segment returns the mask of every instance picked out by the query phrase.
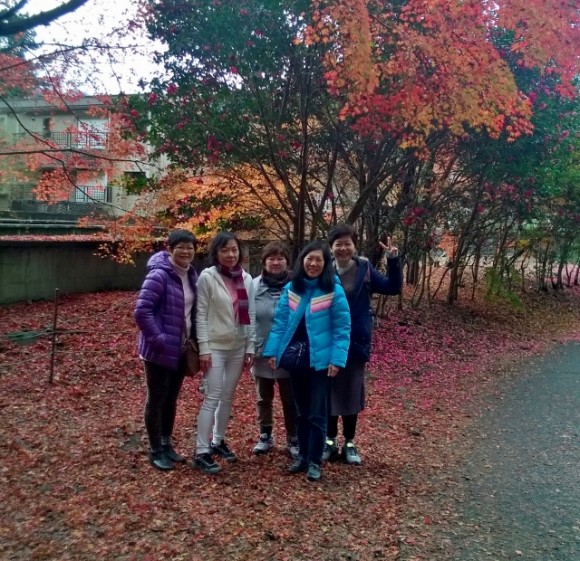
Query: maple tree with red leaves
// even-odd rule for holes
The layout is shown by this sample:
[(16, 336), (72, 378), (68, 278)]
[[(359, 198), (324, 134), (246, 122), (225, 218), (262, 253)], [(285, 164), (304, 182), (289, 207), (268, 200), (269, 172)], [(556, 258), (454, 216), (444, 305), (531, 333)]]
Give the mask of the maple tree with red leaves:
[[(245, 372), (235, 397), (230, 442), (240, 459), (212, 478), (186, 465), (164, 475), (147, 464), (147, 441), (142, 420), (145, 386), (136, 348), (136, 328), (131, 317), (137, 293), (116, 292), (62, 297), (58, 305), (56, 341), (52, 347), (53, 302), (24, 303), (0, 308), (0, 406), (3, 414), (0, 488), (4, 497), (0, 525), (0, 554), (15, 560), (172, 559), (202, 559), (224, 557), (235, 560), (400, 559), (402, 548), (417, 560), (430, 561), (430, 529), (448, 519), (450, 514), (414, 511), (416, 500), (430, 490), (428, 478), (434, 470), (440, 473), (451, 456), (445, 453), (472, 419), (480, 397), (493, 389), (497, 380), (508, 375), (516, 358), (541, 351), (546, 339), (578, 337), (579, 292), (575, 289), (560, 294), (548, 304), (539, 295), (527, 295), (525, 312), (484, 304), (482, 300), (454, 308), (390, 309), (373, 336), (373, 356), (368, 368), (368, 408), (361, 417), (358, 444), (364, 460), (360, 470), (340, 463), (325, 466), (323, 479), (317, 485), (285, 474), (290, 460), (282, 446), (267, 456), (255, 457), (251, 452), (256, 437), (255, 390), (249, 373)], [(188, 456), (192, 452), (195, 419), (201, 400), (198, 378), (185, 381), (178, 407), (176, 447)], [(55, 352), (53, 384), (48, 383), (52, 348)], [(275, 425), (283, 426), (279, 409)]]
[(101, 253), (121, 263), (132, 263), (135, 254), (154, 251), (164, 241), (166, 232), (175, 229), (186, 229), (194, 233), (202, 246), (208, 243), (215, 234), (222, 230), (235, 231), (242, 239), (283, 238), (287, 236), (290, 229), (283, 217), (265, 217), (255, 211), (263, 204), (274, 206), (281, 200), (282, 187), (271, 185), (267, 189), (249, 168), (243, 173), (217, 169), (203, 175), (196, 176), (179, 169), (169, 169), (163, 176), (140, 191), (140, 197), (130, 212), (118, 218), (88, 217), (79, 222), (85, 226), (97, 226), (103, 229), (102, 238), (109, 241), (101, 247)]
[[(392, 6), (376, 2), (303, 2), (288, 4), (225, 0), (213, 4), (167, 0), (161, 5), (144, 1), (143, 24), (150, 37), (165, 44), (154, 60), (165, 67), (165, 75), (151, 80), (149, 95), (129, 98), (127, 115), (134, 133), (150, 141), (156, 156), (167, 156), (176, 167), (190, 171), (193, 176), (218, 170), (242, 183), (248, 170), (273, 197), (266, 202), (258, 200), (254, 211), (260, 219), (284, 222), (283, 237), (299, 248), (308, 239), (325, 235), (330, 225), (342, 220), (358, 226), (362, 251), (377, 262), (380, 236), (394, 235), (414, 272), (412, 281), (422, 283), (428, 274), (429, 254), (442, 230), (455, 239), (455, 253), (450, 255), (448, 303), (457, 301), (466, 274), (479, 278), (484, 253), (494, 253), (495, 279), (508, 286), (517, 281), (513, 271), (523, 246), (529, 261), (545, 261), (544, 279), (554, 263), (573, 266), (578, 258), (578, 195), (573, 178), (577, 151), (578, 99), (573, 78), (579, 64), (571, 47), (578, 36), (577, 15), (569, 4), (551, 3), (548, 16), (540, 18), (534, 5), (508, 0), (492, 6), (476, 1), (466, 3), (409, 1)], [(551, 228), (556, 200), (565, 201), (566, 228)], [(511, 197), (493, 199), (489, 193), (511, 190)], [(564, 167), (567, 171), (558, 177), (546, 171)]]
[(537, 4), (515, 0), (504, 0), (491, 6), (476, 0), (465, 2), (412, 0), (393, 6), (378, 2), (357, 2), (339, 1), (327, 4), (314, 0), (312, 22), (304, 33), (308, 44), (321, 43), (329, 47), (325, 59), (327, 82), (332, 93), (347, 100), (342, 109), (343, 117), (354, 117), (363, 135), (391, 133), (399, 137), (401, 144), (422, 146), (433, 132), (446, 130), (456, 137), (483, 129), (494, 139), (506, 132), (511, 141), (531, 132), (532, 107), (526, 92), (520, 89), (511, 66), (539, 71), (540, 75), (555, 75), (559, 78), (553, 89), (556, 94), (574, 98), (577, 93), (574, 80), (578, 72), (578, 57), (574, 46), (579, 42), (578, 13), (572, 4), (556, 0)]

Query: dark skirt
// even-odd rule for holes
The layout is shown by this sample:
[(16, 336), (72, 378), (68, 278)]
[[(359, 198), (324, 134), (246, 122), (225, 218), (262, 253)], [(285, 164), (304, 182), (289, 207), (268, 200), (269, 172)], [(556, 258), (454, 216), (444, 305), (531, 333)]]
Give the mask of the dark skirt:
[(357, 414), (365, 408), (365, 368), (366, 362), (363, 360), (349, 357), (346, 364), (345, 368), (340, 370), (337, 376), (331, 379), (330, 402), (330, 416), (340, 416)]

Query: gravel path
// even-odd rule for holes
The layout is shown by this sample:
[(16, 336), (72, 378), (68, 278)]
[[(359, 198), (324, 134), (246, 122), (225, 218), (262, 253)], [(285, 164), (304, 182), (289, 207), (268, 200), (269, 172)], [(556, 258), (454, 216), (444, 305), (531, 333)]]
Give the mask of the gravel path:
[(580, 561), (580, 342), (571, 342), (554, 348), (545, 355), (525, 361), (525, 372), (507, 385), (501, 400), (485, 412), (473, 428), (474, 448), (460, 469), (453, 494), (455, 501), (460, 497), (456, 521), (447, 536), (453, 553), (447, 558), (456, 561), (501, 561), (515, 559), (534, 561)]

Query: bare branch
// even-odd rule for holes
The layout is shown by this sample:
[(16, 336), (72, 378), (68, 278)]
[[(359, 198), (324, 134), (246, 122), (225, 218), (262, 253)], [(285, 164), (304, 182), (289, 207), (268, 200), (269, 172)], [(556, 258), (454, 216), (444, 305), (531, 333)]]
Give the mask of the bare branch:
[(6, 20), (16, 15), (28, 2), (28, 0), (20, 0), (17, 4), (12, 7), (7, 9), (6, 11), (1, 14), (0, 15), (0, 21)]
[(51, 10), (39, 13), (35, 15), (11, 21), (6, 21), (26, 5), (27, 0), (21, 0), (17, 5), (1, 14), (0, 15), (0, 36), (9, 36), (30, 30), (37, 26), (50, 24), (53, 21), (64, 15), (72, 12), (88, 2), (88, 0), (71, 0)]

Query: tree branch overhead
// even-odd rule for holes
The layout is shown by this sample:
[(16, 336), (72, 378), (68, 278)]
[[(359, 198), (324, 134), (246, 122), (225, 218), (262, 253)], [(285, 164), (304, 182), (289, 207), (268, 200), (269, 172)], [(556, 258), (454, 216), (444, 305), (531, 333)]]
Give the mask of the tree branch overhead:
[(0, 36), (4, 37), (13, 35), (27, 31), (41, 25), (47, 25), (60, 17), (76, 10), (83, 5), (89, 0), (70, 0), (53, 9), (30, 16), (8, 21), (19, 13), (18, 12), (26, 6), (28, 0), (22, 0), (13, 7), (0, 14)]

